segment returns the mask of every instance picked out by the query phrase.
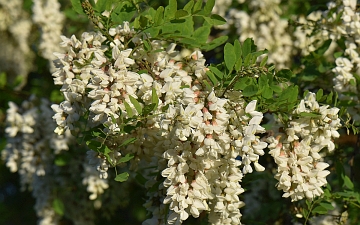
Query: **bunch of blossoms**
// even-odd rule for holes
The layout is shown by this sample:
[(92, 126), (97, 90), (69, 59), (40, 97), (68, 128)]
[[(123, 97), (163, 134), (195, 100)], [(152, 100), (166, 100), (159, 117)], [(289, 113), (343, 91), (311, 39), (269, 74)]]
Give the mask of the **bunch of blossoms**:
[[(7, 142), (6, 146), (1, 152), (2, 158), (11, 172), (18, 172), (20, 176), (21, 190), (29, 189), (37, 202), (34, 207), (41, 225), (58, 224), (61, 218), (54, 207), (54, 201), (66, 203), (64, 215), (76, 224), (94, 224), (95, 215), (94, 211), (100, 207), (107, 194), (103, 192), (109, 187), (108, 181), (99, 178), (96, 168), (90, 166), (86, 160), (86, 156), (80, 154), (70, 155), (70, 151), (79, 150), (79, 146), (75, 147), (74, 139), (70, 133), (66, 132), (60, 136), (53, 132), (56, 126), (52, 118), (54, 113), (50, 107), (50, 103), (46, 99), (39, 100), (33, 96), (28, 100), (23, 102), (20, 107), (10, 101), (6, 119), (7, 126), (5, 130)], [(114, 201), (107, 200), (106, 209), (112, 211), (119, 206), (119, 194), (113, 193)], [(63, 160), (67, 158), (72, 160)]]
[[(215, 3), (214, 7), (212, 11), (212, 13), (220, 15), (220, 16), (225, 17), (228, 12), (229, 8), (230, 8), (232, 3), (234, 3), (230, 0), (218, 0), (220, 1), (215, 1)], [(228, 23), (221, 26), (222, 28), (227, 29), (228, 27)], [(245, 2), (245, 0), (237, 0), (237, 2), (241, 4)]]
[[(52, 106), (56, 113), (54, 117), (58, 125), (56, 132), (61, 134), (66, 128), (75, 133), (86, 127), (94, 127), (103, 124), (102, 132), (108, 134), (102, 142), (112, 151), (106, 156), (99, 152), (88, 153), (89, 160), (101, 159), (96, 165), (101, 177), (107, 179), (109, 168), (120, 163), (123, 156), (131, 153), (134, 157), (130, 162), (132, 169), (154, 168), (144, 174), (149, 180), (144, 186), (149, 189), (146, 207), (154, 216), (143, 224), (180, 224), (190, 216), (197, 218), (203, 212), (208, 212), (210, 224), (240, 224), (241, 213), (239, 209), (245, 204), (237, 196), (244, 191), (240, 184), (243, 175), (253, 172), (253, 167), (258, 171), (265, 170), (258, 162), (260, 156), (264, 154), (265, 142), (260, 141), (258, 134), (266, 131), (259, 125), (264, 115), (256, 110), (256, 101), (246, 102), (239, 92), (228, 91), (222, 99), (215, 90), (209, 90), (204, 84), (206, 68), (202, 53), (197, 50), (183, 58), (175, 49), (175, 44), (149, 39), (147, 34), (138, 34), (125, 23), (108, 31), (113, 38), (111, 42), (100, 33), (84, 33), (79, 41), (74, 35), (70, 38), (62, 37), (64, 41), (62, 45), (67, 48), (67, 53), (58, 55), (56, 63), (58, 70), (53, 74), (55, 83), (62, 85), (61, 89), (66, 99), (61, 104)], [(144, 109), (155, 102), (157, 106), (138, 124), (142, 117), (140, 108)], [(137, 127), (131, 132), (122, 133), (121, 121), (125, 121)], [(122, 147), (123, 142), (135, 137), (137, 141)], [(149, 52), (144, 49), (145, 42), (152, 45)], [(86, 116), (87, 121), (84, 125), (80, 119)]]
[(300, 15), (298, 18), (294, 18), (298, 24), (301, 24), (301, 26), (297, 26), (293, 34), (294, 38), (294, 40), (293, 44), (295, 48), (300, 50), (300, 54), (303, 56), (307, 56), (311, 52), (315, 51), (317, 47), (323, 43), (326, 38), (321, 34), (323, 33), (316, 32), (314, 31), (315, 27), (314, 24), (321, 20), (322, 16), (322, 12), (320, 11), (315, 11), (306, 16)]
[(30, 47), (30, 38), (32, 23), (31, 19), (27, 12), (23, 8), (23, 1), (21, 0), (8, 1), (4, 0), (0, 0), (0, 34), (1, 38), (0, 47), (2, 49), (0, 53), (0, 72), (5, 72), (8, 76), (8, 82), (11, 83), (20, 76), (23, 78), (20, 83), (15, 89), (20, 90), (25, 85), (27, 80), (26, 78), (32, 67), (32, 60), (34, 55)]
[(333, 2), (329, 4), (332, 7), (338, 9), (331, 16), (335, 17), (339, 14), (341, 14), (340, 20), (328, 33), (329, 38), (344, 38), (345, 48), (342, 56), (338, 57), (335, 61), (336, 67), (331, 70), (335, 74), (334, 83), (334, 88), (339, 94), (339, 99), (341, 100), (348, 101), (353, 103), (351, 107), (348, 107), (348, 110), (354, 120), (359, 121), (359, 109), (358, 105), (359, 101), (356, 77), (360, 76), (360, 67), (359, 46), (360, 30), (359, 32), (360, 22), (360, 14), (357, 10), (356, 5), (356, 1), (345, 0), (337, 3)]
[[(33, 14), (32, 19), (35, 24), (37, 24), (41, 32), (41, 39), (39, 43), (39, 49), (41, 56), (47, 59), (51, 62), (55, 59), (53, 52), (57, 52), (62, 51), (58, 44), (61, 41), (60, 36), (62, 33), (61, 31), (63, 27), (64, 19), (65, 19), (64, 14), (60, 12), (60, 3), (56, 0), (33, 0), (33, 4), (32, 8)], [(53, 63), (50, 63), (50, 71), (53, 71), (54, 69)]]
[[(330, 172), (325, 169), (330, 165), (324, 162), (320, 151), (326, 147), (329, 152), (333, 151), (335, 147), (332, 139), (340, 137), (337, 130), (341, 125), (338, 116), (339, 109), (334, 107), (330, 109), (328, 105), (320, 106), (315, 97), (314, 93), (309, 92), (294, 111), (286, 124), (277, 124), (280, 131), (267, 139), (269, 145), (270, 153), (274, 158), (275, 162), (278, 166), (277, 173), (275, 177), (278, 181), (277, 188), (284, 191), (283, 197), (291, 197), (291, 201), (298, 201), (305, 197), (310, 200), (323, 194), (321, 187), (327, 184), (326, 177)], [(300, 116), (306, 114), (310, 116)]]
[[(20, 108), (12, 102), (9, 102), (9, 107), (6, 120), (7, 124), (6, 132), (7, 144), (2, 152), (2, 158), (11, 172), (18, 172), (20, 176), (21, 187), (24, 191), (28, 185), (33, 194), (36, 199), (36, 203), (35, 208), (40, 219), (40, 224), (49, 224), (41, 221), (56, 221), (56, 212), (50, 208), (52, 203), (50, 197), (48, 174), (52, 169), (52, 163), (55, 156), (52, 152), (51, 147), (57, 153), (68, 150), (67, 140), (70, 136), (60, 136), (52, 135), (54, 127), (50, 117), (53, 114), (46, 101), (42, 101), (40, 108), (44, 109), (39, 113), (39, 109), (34, 104), (36, 99), (33, 97), (28, 101), (24, 101)], [(41, 134), (50, 134), (45, 137)]]
[(281, 18), (282, 11), (279, 5), (281, 0), (255, 0), (248, 3), (251, 13), (236, 9), (230, 9), (229, 14), (229, 23), (235, 26), (237, 34), (240, 36), (240, 41), (242, 42), (249, 37), (253, 38), (255, 43), (259, 49), (269, 49), (268, 63), (274, 63), (279, 69), (281, 68), (288, 67), (291, 62), (291, 57), (293, 53), (293, 43), (292, 38), (288, 32), (288, 21)]

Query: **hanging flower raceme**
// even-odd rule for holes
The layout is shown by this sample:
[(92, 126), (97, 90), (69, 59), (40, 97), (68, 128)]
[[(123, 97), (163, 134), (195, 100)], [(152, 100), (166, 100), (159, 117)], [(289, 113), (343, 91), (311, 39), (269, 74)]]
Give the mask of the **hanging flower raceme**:
[[(340, 137), (338, 131), (341, 125), (338, 116), (339, 109), (334, 107), (330, 109), (328, 105), (320, 106), (317, 101), (314, 93), (309, 92), (296, 108), (291, 116), (287, 125), (283, 127), (284, 132), (275, 134), (267, 139), (269, 143), (270, 154), (274, 157), (275, 162), (278, 166), (278, 170), (275, 177), (278, 181), (277, 188), (284, 191), (283, 197), (291, 197), (292, 201), (300, 200), (304, 198), (312, 199), (324, 193), (321, 187), (327, 185), (326, 177), (330, 172), (325, 169), (330, 165), (323, 161), (323, 156), (322, 149), (327, 148), (330, 152), (334, 150), (335, 146), (332, 139)], [(299, 117), (305, 114), (308, 116)]]
[[(145, 186), (149, 189), (146, 207), (154, 216), (143, 224), (180, 224), (190, 216), (198, 218), (202, 212), (210, 213), (209, 221), (213, 224), (239, 224), (241, 217), (240, 208), (245, 205), (238, 196), (245, 191), (240, 184), (244, 175), (255, 171), (263, 171), (264, 167), (259, 164), (259, 160), (268, 144), (262, 141), (258, 135), (266, 131), (260, 124), (264, 115), (256, 110), (256, 101), (247, 102), (236, 93), (229, 90), (223, 98), (218, 97), (215, 90), (210, 91), (204, 83), (206, 68), (203, 54), (198, 50), (183, 59), (175, 49), (175, 44), (171, 44), (165, 49), (160, 42), (155, 40), (147, 40), (130, 29), (128, 23), (110, 30), (109, 34), (115, 38), (107, 47), (104, 36), (99, 33), (84, 33), (81, 39), (63, 37), (63, 45), (68, 48), (67, 54), (58, 54), (58, 70), (53, 75), (56, 84), (62, 85), (61, 91), (65, 94), (65, 101), (58, 105), (53, 106), (58, 127), (56, 131), (60, 133), (67, 129), (75, 131), (85, 116), (87, 122), (82, 127), (94, 127), (102, 124), (107, 137), (102, 143), (112, 152), (107, 155), (98, 153), (88, 155), (104, 180), (108, 177), (107, 171), (111, 167), (118, 164), (123, 156), (130, 154), (134, 156), (130, 163), (132, 169), (152, 167), (145, 177), (149, 179)], [(100, 183), (96, 186), (89, 186), (93, 198), (107, 186)], [(122, 131), (122, 124), (116, 123), (117, 120), (126, 121), (135, 128), (128, 133)], [(146, 108), (152, 105), (156, 105), (146, 117), (146, 121), (138, 125)], [(154, 51), (148, 53), (143, 46), (144, 41), (150, 43)], [(125, 146), (121, 144), (130, 138), (134, 138), (132, 144)], [(133, 49), (127, 47), (128, 41), (132, 41)], [(153, 185), (158, 185), (154, 191)], [(89, 179), (82, 182), (87, 183)]]

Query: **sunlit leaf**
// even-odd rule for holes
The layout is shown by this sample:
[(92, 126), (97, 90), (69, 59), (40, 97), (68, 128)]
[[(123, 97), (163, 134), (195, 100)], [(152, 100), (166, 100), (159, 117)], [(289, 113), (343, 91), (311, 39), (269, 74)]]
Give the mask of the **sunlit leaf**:
[(129, 176), (130, 175), (126, 172), (124, 172), (122, 173), (117, 175), (114, 180), (119, 182), (123, 182), (127, 180)]
[(134, 159), (134, 155), (128, 153), (127, 155), (126, 153), (126, 156), (121, 157), (119, 161), (119, 163), (124, 163), (130, 161), (133, 157)]
[(249, 97), (257, 94), (258, 90), (258, 87), (255, 85), (248, 85), (250, 86), (246, 86), (243, 91), (242, 93), (244, 95), (242, 96)]
[(236, 61), (236, 57), (234, 49), (234, 46), (227, 42), (224, 48), (224, 58), (225, 64), (228, 70), (230, 71), (232, 70), (234, 66)]
[(56, 213), (57, 214), (61, 216), (63, 216), (65, 211), (64, 203), (63, 203), (61, 199), (57, 198), (55, 198), (52, 203), (52, 206), (54, 210)]

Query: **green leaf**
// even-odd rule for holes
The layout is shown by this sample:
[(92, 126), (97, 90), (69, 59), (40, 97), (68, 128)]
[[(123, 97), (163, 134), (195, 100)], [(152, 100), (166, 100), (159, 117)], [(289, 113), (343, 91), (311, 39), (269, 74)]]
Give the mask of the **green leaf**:
[(130, 144), (135, 142), (137, 139), (134, 137), (128, 139), (124, 141), (123, 141), (119, 147), (119, 148)]
[(113, 2), (109, 0), (98, 0), (95, 5), (95, 10), (101, 13), (105, 11), (106, 10), (111, 10), (111, 9)]
[(189, 14), (186, 10), (180, 9), (181, 10), (177, 10), (175, 14), (175, 18), (177, 19), (188, 16)]
[(126, 125), (125, 125), (123, 129), (123, 130), (126, 134), (130, 134), (132, 131), (136, 129), (136, 126)]
[(319, 56), (323, 56), (324, 54), (328, 49), (332, 41), (330, 38), (329, 40), (327, 40), (317, 49), (316, 49), (314, 53), (315, 53), (315, 57), (316, 55)]
[(168, 21), (169, 20), (174, 18), (175, 16), (175, 14), (177, 10), (177, 0), (169, 0), (169, 5), (165, 7), (164, 15), (164, 19)]
[(216, 26), (225, 24), (227, 22), (224, 18), (219, 15), (215, 14), (211, 15), (210, 17), (212, 20), (212, 24)]
[(309, 211), (307, 209), (303, 208), (302, 207), (301, 212), (304, 218), (306, 218), (309, 213)]
[(221, 45), (227, 41), (228, 37), (229, 36), (223, 36), (219, 37), (208, 43), (201, 47), (204, 51), (209, 51)]
[(354, 184), (353, 183), (348, 176), (344, 175), (343, 178), (345, 187), (346, 187), (351, 190), (355, 189), (354, 188)]
[(124, 163), (130, 161), (133, 157), (134, 159), (134, 155), (133, 155), (129, 153), (127, 154), (126, 155), (126, 156), (120, 158), (119, 163)]
[(59, 154), (61, 155), (56, 155), (55, 158), (54, 162), (56, 166), (60, 166), (61, 167), (67, 165), (69, 160), (69, 157), (65, 156), (67, 155)]
[(262, 89), (266, 87), (268, 87), (268, 77), (266, 76), (260, 76), (258, 80), (259, 88)]
[(155, 103), (150, 103), (152, 104), (146, 105), (144, 106), (143, 111), (143, 116), (145, 117), (149, 115), (153, 110), (154, 112), (154, 108), (155, 110), (157, 106)]
[(242, 96), (249, 97), (256, 95), (258, 91), (258, 87), (255, 85), (248, 85), (250, 86), (246, 86), (243, 91), (242, 93), (244, 95)]
[(331, 93), (327, 96), (326, 103), (330, 105), (331, 103), (332, 105), (333, 92), (329, 92)]
[(55, 198), (52, 203), (52, 206), (54, 210), (58, 215), (63, 216), (64, 214), (65, 208), (63, 203), (61, 199), (57, 198)]
[(296, 101), (297, 100), (298, 92), (298, 87), (296, 86), (291, 86), (287, 88), (281, 93), (281, 95), (279, 97), (279, 101), (286, 101), (286, 103), (291, 103)]
[(6, 74), (7, 73), (4, 72), (0, 73), (0, 88), (4, 88), (7, 82), (7, 79)]
[(262, 60), (260, 64), (260, 67), (264, 67), (266, 64), (268, 59), (268, 55), (266, 55)]
[(331, 203), (327, 202), (321, 202), (319, 205), (328, 210), (333, 210), (335, 208)]
[(218, 80), (217, 79), (211, 71), (206, 71), (206, 74), (209, 78), (215, 87), (218, 85)]
[(236, 71), (238, 71), (242, 69), (243, 61), (241, 56), (240, 59), (239, 57), (235, 64), (235, 67), (234, 67)]
[(157, 92), (155, 88), (152, 88), (152, 103), (155, 103), (156, 104), (155, 109), (157, 107), (159, 102), (159, 98), (157, 94)]
[(223, 71), (222, 73), (219, 69), (215, 68), (217, 67), (209, 66), (210, 71), (214, 73), (218, 78), (223, 79), (224, 76)]
[(191, 9), (193, 8), (194, 4), (194, 0), (189, 1), (184, 7), (184, 10), (188, 12), (190, 15), (191, 13)]
[(148, 39), (144, 39), (146, 40), (143, 40), (143, 43), (145, 51), (149, 51), (148, 52), (152, 50), (152, 46), (149, 40)]
[(281, 93), (282, 92), (282, 88), (276, 85), (270, 85), (271, 89), (275, 92), (277, 93)]
[(268, 69), (268, 71), (269, 73), (273, 71), (275, 69), (275, 65), (271, 65)]
[(289, 102), (296, 102), (298, 97), (298, 86), (294, 86), (290, 88), (288, 88), (290, 92), (289, 95), (288, 100), (289, 98)]
[(224, 48), (224, 58), (225, 64), (229, 71), (231, 71), (233, 68), (235, 64), (236, 60), (236, 55), (234, 50), (234, 46), (227, 42)]
[(316, 94), (316, 100), (319, 101), (320, 101), (323, 95), (323, 90), (321, 89), (320, 88)]
[(132, 109), (129, 104), (125, 101), (124, 102), (125, 109), (127, 113), (129, 118), (133, 117), (134, 114), (133, 113)]
[(234, 51), (236, 56), (236, 60), (240, 60), (238, 59), (242, 58), (242, 50), (240, 41), (237, 39), (234, 41)]
[(268, 86), (267, 86), (263, 89), (262, 94), (262, 96), (267, 99), (269, 99), (273, 98), (273, 90)]
[(124, 172), (122, 173), (117, 175), (114, 180), (119, 182), (123, 182), (127, 180), (129, 176), (130, 175), (126, 172)]
[(293, 72), (291, 70), (287, 69), (283, 69), (279, 71), (276, 73), (276, 76), (288, 79), (289, 81), (292, 76), (293, 78)]
[(149, 20), (147, 17), (148, 16), (145, 16), (141, 15), (138, 20), (139, 22), (140, 28), (146, 28), (148, 24)]
[(327, 209), (322, 206), (319, 206), (315, 207), (312, 211), (312, 213), (322, 214), (320, 215), (325, 214), (329, 211)]
[(204, 83), (206, 87), (207, 91), (211, 91), (212, 90), (212, 86), (206, 81), (208, 80), (203, 80)]
[(344, 52), (335, 52), (334, 54), (334, 58), (338, 58), (342, 56)]
[(327, 198), (331, 198), (332, 194), (331, 193), (328, 189), (324, 189), (324, 197)]
[(119, 24), (121, 24), (125, 21), (130, 21), (133, 17), (135, 15), (135, 11), (131, 12), (128, 13), (128, 12), (111, 13), (111, 18), (112, 22)]
[(244, 42), (242, 46), (242, 55), (245, 60), (245, 57), (247, 57), (247, 55), (251, 53), (252, 40), (253, 39), (247, 38)]
[(354, 193), (355, 194), (352, 190), (351, 192), (346, 191), (344, 192), (335, 192), (334, 196), (335, 195), (339, 198), (350, 198), (354, 197)]
[(137, 112), (141, 115), (142, 113), (142, 107), (138, 101), (133, 96), (129, 95), (129, 98), (131, 102), (134, 106)]
[(251, 63), (254, 64), (255, 64), (259, 56), (263, 55), (264, 54), (268, 53), (268, 51), (266, 50), (262, 50), (264, 51), (258, 51), (251, 53), (252, 57)]
[(192, 12), (195, 13), (199, 11), (200, 10), (201, 10), (202, 5), (203, 1), (201, 0), (195, 0), (195, 4), (194, 4)]
[(210, 24), (206, 25), (204, 23), (204, 25), (196, 29), (193, 35), (196, 39), (196, 41), (202, 44), (206, 44), (207, 41), (210, 34), (211, 29), (211, 25)]
[(162, 24), (163, 22), (164, 8), (163, 6), (159, 6), (156, 11), (156, 13), (154, 19), (154, 24), (157, 26)]
[(83, 10), (81, 3), (81, 0), (71, 0), (72, 6), (75, 12), (78, 12), (76, 13), (86, 15)]
[(91, 135), (94, 137), (99, 137), (104, 138), (105, 137), (104, 133), (99, 131), (93, 130), (92, 132), (91, 130)]
[(250, 63), (252, 58), (252, 54), (248, 54), (245, 58), (245, 59), (243, 63), (245, 67), (249, 66), (252, 64)]
[(109, 161), (109, 153), (110, 153), (113, 151), (106, 146), (107, 145), (102, 145), (99, 149), (98, 147), (98, 151), (106, 156), (108, 159)]
[(87, 142), (86, 140), (86, 145), (91, 149), (95, 151), (98, 151), (98, 148), (102, 145), (101, 142), (100, 142), (93, 140), (88, 140)]
[(241, 79), (240, 77), (233, 87), (234, 90), (244, 90), (248, 85), (250, 81), (250, 78), (248, 77), (242, 77)]
[(215, 0), (207, 0), (205, 5), (204, 7), (204, 11), (205, 15), (210, 15), (215, 4)]

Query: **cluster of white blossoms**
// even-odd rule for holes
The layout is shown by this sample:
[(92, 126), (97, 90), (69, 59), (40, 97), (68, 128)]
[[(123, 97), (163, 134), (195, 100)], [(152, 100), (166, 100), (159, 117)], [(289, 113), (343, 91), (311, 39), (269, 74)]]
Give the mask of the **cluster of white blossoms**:
[(281, 68), (288, 67), (293, 53), (293, 44), (292, 37), (287, 30), (288, 28), (288, 20), (281, 18), (282, 10), (279, 5), (281, 0), (253, 0), (248, 3), (250, 11), (249, 13), (244, 11), (233, 8), (230, 9), (228, 23), (234, 25), (237, 30), (237, 33), (240, 37), (241, 42), (248, 38), (253, 38), (255, 43), (259, 49), (265, 49), (269, 50), (268, 59), (268, 63), (274, 63), (279, 69)]
[[(35, 24), (38, 25), (41, 32), (41, 38), (38, 46), (40, 55), (51, 62), (55, 59), (53, 52), (58, 52), (62, 50), (58, 44), (61, 41), (60, 36), (62, 33), (63, 24), (65, 19), (64, 14), (60, 10), (60, 3), (56, 0), (33, 0), (33, 4), (32, 9), (33, 12), (32, 19)], [(54, 69), (53, 63), (50, 63), (50, 71), (53, 71)]]
[(318, 47), (327, 39), (322, 32), (315, 32), (315, 24), (319, 21), (321, 21), (323, 12), (321, 11), (315, 11), (306, 16), (300, 15), (297, 19), (296, 17), (296, 22), (299, 24), (293, 33), (294, 39), (293, 43), (294, 47), (295, 48), (299, 51), (300, 55), (305, 56), (309, 55), (311, 51), (312, 52), (315, 51), (317, 47)]
[(320, 151), (326, 147), (329, 152), (333, 151), (335, 147), (332, 139), (340, 137), (337, 130), (341, 125), (338, 116), (339, 109), (334, 107), (330, 109), (328, 105), (320, 106), (317, 101), (314, 93), (309, 92), (296, 108), (291, 116), (288, 123), (279, 126), (281, 132), (276, 133), (272, 136), (268, 138), (270, 153), (278, 166), (277, 173), (275, 177), (278, 181), (277, 188), (284, 191), (283, 197), (291, 197), (292, 201), (296, 201), (305, 198), (312, 199), (323, 194), (321, 187), (327, 184), (326, 177), (330, 172), (325, 169), (330, 165), (322, 161), (322, 156)]
[[(29, 189), (36, 201), (34, 208), (39, 218), (39, 224), (44, 225), (54, 225), (58, 224), (61, 217), (54, 209), (54, 201), (59, 200), (66, 204), (66, 216), (77, 224), (92, 225), (95, 218), (94, 213), (89, 213), (100, 205), (103, 200), (102, 196), (109, 187), (108, 180), (101, 179), (98, 175), (98, 171), (88, 163), (86, 159), (85, 150), (83, 155), (71, 156), (67, 155), (71, 151), (79, 150), (84, 147), (75, 146), (73, 137), (69, 132), (65, 132), (64, 135), (58, 135), (54, 133), (56, 125), (52, 118), (54, 113), (50, 106), (50, 102), (44, 99), (40, 100), (32, 96), (29, 100), (23, 102), (20, 107), (10, 101), (6, 119), (7, 126), (5, 130), (7, 143), (5, 147), (1, 152), (2, 159), (11, 172), (18, 172), (20, 176), (21, 190)], [(118, 207), (120, 204), (115, 201), (107, 204), (107, 207)]]
[(16, 88), (19, 91), (26, 83), (28, 74), (32, 68), (32, 60), (34, 55), (30, 47), (30, 40), (32, 24), (30, 16), (23, 8), (23, 0), (16, 0), (10, 1), (4, 0), (0, 0), (0, 34), (1, 38), (0, 47), (2, 49), (0, 52), (0, 59), (1, 65), (0, 72), (5, 72), (8, 76), (8, 82), (11, 83), (20, 76), (23, 78)]
[[(53, 158), (52, 149), (57, 153), (68, 150), (67, 137), (54, 135), (53, 130), (56, 126), (51, 119), (52, 112), (47, 101), (42, 101), (40, 108), (42, 109), (39, 114), (39, 108), (35, 106), (36, 99), (33, 98), (28, 101), (24, 101), (21, 107), (10, 101), (6, 119), (7, 125), (6, 131), (7, 143), (2, 153), (2, 158), (11, 172), (18, 172), (20, 176), (21, 187), (24, 191), (27, 187), (31, 190), (33, 190), (33, 194), (36, 199), (36, 203), (35, 208), (40, 219), (39, 224), (54, 224), (55, 211), (50, 207), (52, 203), (49, 197), (50, 192), (49, 187), (43, 182), (47, 182), (46, 175), (51, 170)], [(42, 134), (48, 134), (45, 138)]]
[[(151, 175), (146, 186), (150, 189), (155, 185), (161, 185), (154, 191), (148, 191), (149, 200), (146, 204), (148, 210), (152, 212), (153, 218), (146, 220), (143, 224), (180, 224), (190, 216), (197, 218), (203, 212), (208, 212), (210, 224), (240, 224), (241, 213), (239, 209), (245, 204), (238, 197), (244, 191), (240, 184), (244, 174), (265, 170), (258, 161), (263, 154), (267, 144), (259, 139), (257, 134), (264, 133), (265, 129), (259, 125), (264, 115), (256, 110), (256, 100), (246, 103), (239, 93), (230, 91), (223, 98), (219, 98), (214, 90), (207, 89), (203, 81), (207, 70), (201, 51), (195, 51), (184, 58), (175, 50), (176, 44), (169, 44), (164, 48), (164, 43), (154, 40), (148, 42), (145, 35), (137, 34), (125, 23), (108, 31), (115, 39), (107, 46), (106, 39), (101, 33), (84, 33), (79, 41), (74, 35), (70, 38), (63, 37), (63, 46), (67, 48), (66, 54), (57, 54), (58, 59), (56, 63), (58, 70), (53, 74), (55, 84), (62, 85), (61, 89), (66, 99), (59, 105), (52, 106), (56, 113), (54, 117), (58, 125), (56, 132), (61, 133), (67, 129), (77, 132), (80, 126), (75, 125), (82, 117), (87, 116), (87, 123), (81, 127), (93, 127), (103, 124), (108, 136), (104, 143), (112, 150), (110, 162), (101, 154), (95, 152), (93, 158), (99, 157), (104, 159), (95, 163), (102, 178), (107, 178), (107, 169), (118, 162), (128, 152), (135, 156), (130, 162), (133, 169), (154, 165), (162, 177)], [(153, 103), (156, 96), (157, 106), (140, 126), (129, 134), (122, 134), (120, 124), (113, 121), (130, 119), (135, 116), (141, 116), (138, 107), (144, 109)], [(130, 145), (119, 148), (124, 140), (136, 136), (136, 141)], [(143, 46), (144, 41), (150, 43), (152, 51), (146, 52)], [(164, 204), (169, 206), (169, 210), (164, 209)]]
[(338, 39), (342, 37), (344, 38), (345, 47), (343, 55), (335, 59), (336, 67), (331, 70), (335, 74), (334, 83), (334, 88), (339, 94), (339, 100), (352, 101), (352, 105), (348, 107), (348, 111), (354, 120), (359, 121), (360, 119), (359, 112), (360, 110), (357, 83), (356, 79), (360, 74), (360, 66), (359, 47), (360, 29), (359, 31), (360, 23), (360, 14), (357, 9), (356, 0), (344, 0), (337, 4), (333, 2), (329, 4), (329, 8), (334, 8), (338, 9), (334, 12), (332, 17), (336, 18), (337, 15), (341, 15), (340, 20), (334, 27), (328, 31), (329, 38)]
[[(24, 101), (20, 109), (14, 102), (9, 102), (9, 108), (7, 111), (7, 116), (6, 121), (8, 125), (5, 130), (7, 137), (7, 144), (5, 148), (2, 152), (2, 157), (6, 162), (7, 167), (9, 167), (11, 172), (16, 172), (18, 171), (21, 177), (22, 188), (25, 189), (27, 185), (31, 185), (33, 176), (40, 176), (45, 175), (47, 164), (49, 157), (53, 157), (50, 149), (53, 149), (55, 154), (68, 150), (68, 146), (67, 144), (69, 136), (58, 136), (52, 132), (55, 127), (55, 125), (51, 119), (52, 111), (50, 108), (46, 108), (50, 104), (45, 99), (41, 103), (40, 109), (34, 105), (36, 101), (34, 97), (29, 101)], [(44, 133), (48, 133), (46, 137), (41, 136)], [(37, 112), (41, 109), (41, 113)]]

